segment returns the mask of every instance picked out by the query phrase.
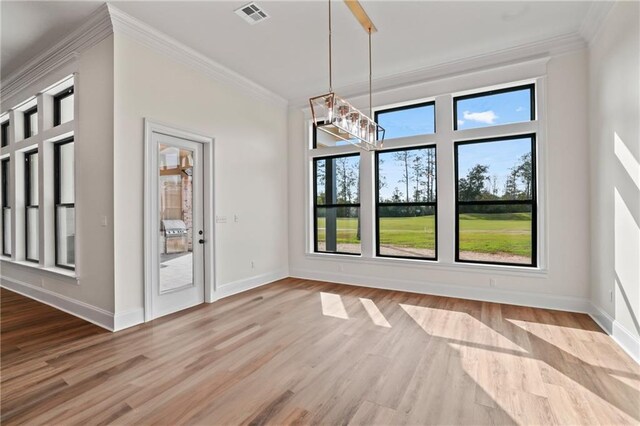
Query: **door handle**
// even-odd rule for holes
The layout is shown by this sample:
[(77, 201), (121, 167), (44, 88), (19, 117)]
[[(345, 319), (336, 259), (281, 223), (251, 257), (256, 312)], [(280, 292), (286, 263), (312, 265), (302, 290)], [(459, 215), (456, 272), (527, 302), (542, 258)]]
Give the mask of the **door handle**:
[(205, 242), (205, 240), (204, 239), (200, 239), (197, 241), (201, 244), (204, 244)]

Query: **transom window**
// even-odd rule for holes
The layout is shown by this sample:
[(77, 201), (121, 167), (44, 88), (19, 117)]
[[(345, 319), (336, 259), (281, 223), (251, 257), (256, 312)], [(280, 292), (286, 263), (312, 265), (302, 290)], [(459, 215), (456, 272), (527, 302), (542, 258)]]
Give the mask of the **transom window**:
[(7, 120), (1, 124), (1, 147), (9, 146), (10, 124), (9, 120)]
[(535, 120), (535, 107), (534, 84), (459, 96), (454, 98), (454, 130), (460, 130), (522, 122)]
[(385, 139), (389, 139), (435, 133), (435, 101), (403, 106), (383, 110), (375, 112), (375, 120), (379, 125), (385, 129)]
[(74, 87), (72, 86), (55, 95), (53, 98), (54, 114), (54, 126), (73, 120), (74, 116)]
[(38, 115), (37, 106), (35, 106), (24, 112), (24, 139), (27, 139), (37, 134), (38, 132)]

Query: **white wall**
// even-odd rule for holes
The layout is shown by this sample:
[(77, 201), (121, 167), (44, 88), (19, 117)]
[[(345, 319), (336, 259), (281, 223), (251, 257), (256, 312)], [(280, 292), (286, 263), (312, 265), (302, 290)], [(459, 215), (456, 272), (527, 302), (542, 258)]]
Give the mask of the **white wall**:
[[(112, 147), (113, 133), (113, 37), (109, 36), (80, 55), (77, 61), (65, 70), (60, 70), (42, 81), (43, 87), (34, 88), (33, 95), (55, 81), (48, 81), (47, 78), (61, 78), (60, 73), (79, 72), (76, 84), (78, 108), (78, 126), (75, 138), (76, 172), (76, 245), (77, 279), (18, 263), (2, 262), (2, 284), (20, 291), (27, 291), (32, 296), (72, 311), (107, 326), (114, 308), (113, 267), (113, 151)], [(47, 173), (40, 179), (46, 185), (52, 185), (52, 154), (48, 154), (50, 161), (44, 166)], [(52, 228), (53, 210), (45, 211), (45, 220)], [(53, 235), (48, 233), (46, 243), (53, 251)], [(107, 219), (107, 226), (102, 226), (102, 217)], [(52, 197), (52, 189), (46, 193)]]
[[(115, 234), (115, 274), (116, 314), (124, 314), (143, 309), (143, 271), (144, 263), (143, 230), (143, 119), (148, 118), (214, 138), (214, 206), (216, 216), (227, 216), (227, 223), (216, 224), (215, 261), (216, 286), (227, 292), (242, 288), (248, 282), (268, 282), (288, 275), (287, 203), (287, 113), (285, 108), (265, 100), (259, 100), (228, 84), (215, 81), (210, 77), (137, 42), (125, 35), (115, 33), (115, 172), (114, 176)], [(234, 222), (234, 214), (239, 215), (239, 222)], [(255, 268), (251, 268), (251, 260), (255, 261)]]
[(613, 327), (614, 337), (616, 332), (620, 333), (619, 339), (627, 339), (631, 344), (634, 338), (636, 355), (640, 357), (638, 343), (640, 332), (640, 110), (640, 4), (636, 2), (618, 2), (611, 10), (598, 34), (590, 46), (589, 64), (591, 181), (591, 233), (592, 239), (591, 262), (591, 300), (598, 310), (604, 325)]
[[(547, 271), (536, 273), (505, 271), (498, 268), (459, 266), (446, 267), (413, 261), (391, 261), (384, 259), (362, 259), (331, 255), (306, 255), (305, 238), (305, 158), (306, 130), (304, 114), (298, 109), (291, 109), (289, 115), (289, 207), (290, 211), (289, 246), (290, 271), (292, 276), (330, 280), (340, 282), (454, 296), (584, 311), (588, 308), (589, 284), (589, 190), (588, 176), (587, 91), (587, 53), (584, 50), (551, 58), (545, 66), (535, 61), (462, 76), (428, 82), (375, 95), (373, 99), (381, 105), (435, 96), (452, 91), (461, 91), (546, 75), (546, 103), (547, 127), (542, 164), (546, 181), (545, 196), (547, 233)], [(496, 279), (496, 287), (489, 287), (490, 278)]]

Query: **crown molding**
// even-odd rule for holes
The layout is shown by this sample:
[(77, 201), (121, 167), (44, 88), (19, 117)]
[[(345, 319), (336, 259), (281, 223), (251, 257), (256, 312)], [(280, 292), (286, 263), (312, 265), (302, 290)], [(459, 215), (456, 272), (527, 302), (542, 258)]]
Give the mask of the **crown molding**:
[(79, 54), (95, 45), (113, 33), (108, 7), (103, 3), (82, 25), (51, 47), (42, 52), (17, 70), (2, 78), (2, 87), (0, 91), (0, 95), (3, 99), (7, 99), (17, 94), (22, 90), (37, 82), (56, 69), (77, 59)]
[(112, 5), (105, 3), (98, 8), (81, 26), (50, 48), (35, 57), (17, 70), (6, 76), (2, 76), (2, 85), (0, 92), (1, 99), (9, 99), (35, 84), (55, 70), (77, 59), (82, 52), (90, 48), (114, 33), (124, 34), (134, 39), (142, 44), (170, 57), (177, 61), (202, 72), (211, 78), (219, 82), (232, 85), (250, 95), (284, 108), (288, 105), (287, 100), (245, 77), (218, 63), (161, 32), (121, 11)]
[(200, 71), (217, 81), (231, 85), (251, 95), (263, 100), (269, 101), (280, 107), (286, 108), (289, 103), (286, 99), (269, 90), (249, 79), (209, 58), (163, 33), (109, 4), (108, 8), (112, 20), (114, 33), (123, 34), (181, 63)]
[(590, 45), (599, 33), (603, 23), (615, 3), (614, 1), (592, 1), (586, 15), (578, 31), (587, 43)]
[[(374, 92), (383, 92), (427, 82), (481, 71), (549, 57), (583, 49), (587, 47), (585, 40), (576, 32), (524, 44), (513, 47), (475, 56), (443, 63), (406, 72), (373, 79)], [(336, 92), (345, 97), (357, 97), (368, 93), (369, 87), (365, 82), (336, 88)], [(308, 98), (299, 98), (291, 101), (290, 106), (303, 107), (308, 105)]]

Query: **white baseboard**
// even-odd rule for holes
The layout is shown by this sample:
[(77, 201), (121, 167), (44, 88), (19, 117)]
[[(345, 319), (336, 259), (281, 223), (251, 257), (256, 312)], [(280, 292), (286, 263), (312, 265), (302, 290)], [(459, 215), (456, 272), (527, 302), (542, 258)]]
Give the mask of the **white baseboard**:
[(401, 291), (473, 300), (508, 304), (583, 313), (590, 313), (589, 300), (582, 298), (553, 295), (483, 287), (473, 287), (449, 284), (433, 283), (425, 281), (405, 280), (396, 278), (392, 279), (319, 271), (291, 269), (291, 277), (333, 282), (350, 285)]
[(609, 314), (599, 307), (592, 303), (590, 303), (591, 309), (589, 314), (592, 318), (603, 330), (609, 334), (616, 343), (631, 357), (638, 363), (640, 364), (640, 339), (635, 336), (616, 320), (612, 318)]
[(0, 285), (7, 289), (23, 295), (90, 322), (112, 332), (114, 328), (114, 317), (113, 313), (107, 311), (89, 304), (76, 300), (41, 287), (38, 287), (12, 278), (2, 277), (0, 280)]
[(116, 313), (114, 319), (114, 331), (119, 331), (139, 324), (144, 323), (144, 308), (136, 308), (120, 313)]
[(288, 271), (283, 269), (243, 279), (224, 284), (215, 289), (215, 300), (217, 300), (237, 294), (281, 279), (289, 277)]

